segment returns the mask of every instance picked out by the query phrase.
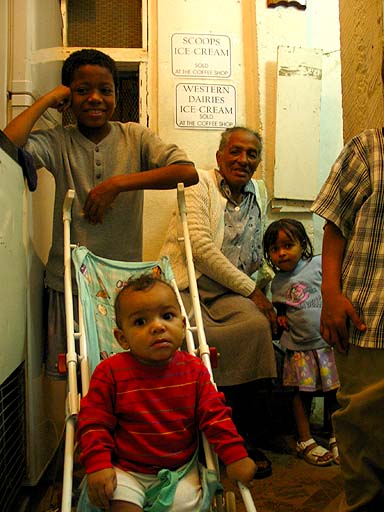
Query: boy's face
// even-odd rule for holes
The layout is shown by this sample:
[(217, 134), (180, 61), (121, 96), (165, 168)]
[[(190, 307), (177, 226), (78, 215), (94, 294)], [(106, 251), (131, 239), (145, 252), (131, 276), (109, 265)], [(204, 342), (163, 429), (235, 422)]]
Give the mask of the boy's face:
[(111, 118), (115, 109), (116, 103), (115, 86), (111, 72), (107, 68), (96, 65), (85, 65), (78, 68), (75, 72), (70, 87), (72, 92), (71, 107), (74, 114), (77, 120), (80, 131), (83, 128), (88, 132), (93, 129), (96, 131), (108, 127), (108, 122)]
[(114, 332), (115, 337), (123, 349), (129, 349), (134, 357), (142, 363), (150, 365), (162, 365), (167, 363), (172, 357), (183, 341), (185, 330), (185, 320), (182, 316), (175, 294), (167, 285), (160, 282), (148, 289), (137, 291), (127, 289), (120, 298), (121, 329), (117, 327)]

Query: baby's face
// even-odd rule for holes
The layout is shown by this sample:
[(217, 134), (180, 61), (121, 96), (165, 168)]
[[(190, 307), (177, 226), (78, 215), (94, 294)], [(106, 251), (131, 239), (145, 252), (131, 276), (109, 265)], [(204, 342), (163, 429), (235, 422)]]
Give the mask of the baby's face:
[(115, 86), (112, 74), (107, 68), (96, 65), (85, 65), (79, 67), (74, 73), (70, 86), (72, 94), (71, 103), (72, 110), (77, 120), (80, 130), (83, 128), (88, 131), (93, 129), (99, 131), (107, 125), (112, 116), (116, 106), (116, 101)]
[(181, 314), (180, 308), (173, 290), (163, 283), (159, 282), (154, 284), (151, 288), (139, 291), (131, 290), (125, 291), (120, 303), (121, 319), (121, 329), (115, 329), (115, 337), (124, 349), (130, 349), (132, 355), (142, 363), (150, 365), (162, 365), (167, 363), (173, 356), (176, 350), (180, 348), (185, 332), (185, 320)]

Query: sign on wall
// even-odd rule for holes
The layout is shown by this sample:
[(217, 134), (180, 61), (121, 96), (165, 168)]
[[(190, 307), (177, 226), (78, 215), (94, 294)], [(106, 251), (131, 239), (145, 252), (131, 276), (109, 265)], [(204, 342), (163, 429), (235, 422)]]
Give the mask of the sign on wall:
[(175, 76), (179, 76), (201, 78), (227, 78), (231, 76), (231, 42), (229, 37), (225, 35), (199, 34), (176, 33), (172, 35), (172, 72)]
[(236, 125), (236, 90), (234, 86), (226, 84), (188, 83), (179, 83), (176, 87), (176, 127), (195, 129), (212, 129), (223, 130)]

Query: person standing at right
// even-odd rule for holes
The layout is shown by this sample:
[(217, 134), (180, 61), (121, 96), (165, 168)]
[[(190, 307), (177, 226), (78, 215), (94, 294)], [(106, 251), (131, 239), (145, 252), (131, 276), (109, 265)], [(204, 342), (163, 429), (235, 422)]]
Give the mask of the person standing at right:
[(338, 443), (341, 465), (345, 483), (346, 501), (341, 507), (342, 512), (378, 512), (384, 509), (384, 293), (384, 129), (368, 129), (353, 138), (342, 150), (312, 207), (312, 211), (325, 219), (322, 255), (323, 263), (321, 335), (331, 345), (336, 347), (335, 354), (340, 383), (338, 398), (340, 409), (334, 413), (333, 419)]

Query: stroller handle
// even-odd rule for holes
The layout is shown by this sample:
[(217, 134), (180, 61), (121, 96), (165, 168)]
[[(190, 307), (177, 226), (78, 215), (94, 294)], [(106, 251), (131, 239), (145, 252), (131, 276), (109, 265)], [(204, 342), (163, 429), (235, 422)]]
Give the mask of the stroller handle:
[(63, 221), (67, 220), (71, 221), (71, 215), (72, 205), (75, 195), (75, 191), (72, 189), (68, 189), (68, 190), (65, 197), (63, 207)]

